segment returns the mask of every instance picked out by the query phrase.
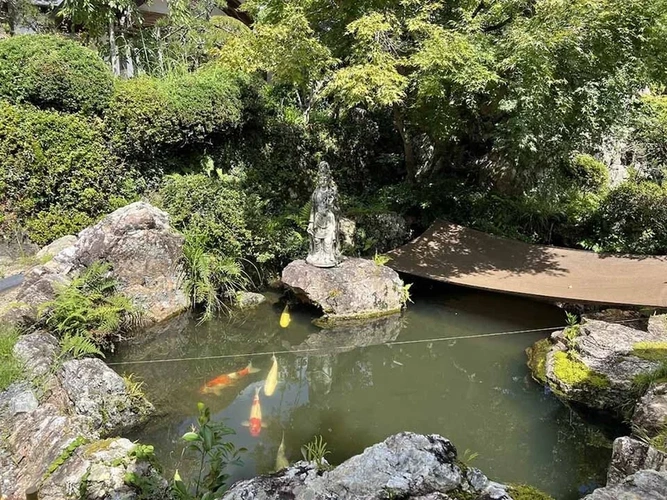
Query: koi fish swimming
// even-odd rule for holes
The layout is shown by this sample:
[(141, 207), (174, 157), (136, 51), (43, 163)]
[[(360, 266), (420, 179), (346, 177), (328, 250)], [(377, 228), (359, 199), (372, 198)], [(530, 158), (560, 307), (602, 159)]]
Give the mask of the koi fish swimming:
[(239, 379), (249, 374), (255, 373), (261, 370), (253, 367), (251, 361), (246, 367), (238, 371), (221, 375), (207, 382), (201, 387), (199, 392), (202, 394), (210, 394), (212, 393), (219, 396), (224, 389), (234, 384)]
[(289, 307), (290, 306), (286, 305), (280, 317), (280, 326), (283, 328), (287, 328), (289, 325), (291, 321), (291, 316), (289, 312)]
[(275, 391), (276, 387), (278, 383), (278, 363), (275, 355), (272, 355), (272, 359), (273, 363), (270, 369), (265, 382), (264, 387), (264, 393), (268, 396), (272, 396)]
[(276, 458), (275, 467), (275, 472), (279, 471), (289, 466), (289, 462), (285, 454), (284, 431), (283, 432), (281, 442), (279, 446)]
[(266, 425), (262, 423), (262, 415), (259, 394), (261, 387), (258, 386), (256, 389), (251, 408), (249, 421), (242, 422), (242, 425), (249, 427), (250, 436), (257, 437), (260, 435), (262, 427), (266, 427)]

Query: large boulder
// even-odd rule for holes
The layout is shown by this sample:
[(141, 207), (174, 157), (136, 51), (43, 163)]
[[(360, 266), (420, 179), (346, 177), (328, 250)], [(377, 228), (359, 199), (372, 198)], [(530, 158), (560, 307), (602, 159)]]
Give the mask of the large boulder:
[(583, 500), (664, 500), (667, 496), (667, 473), (648, 470), (642, 470), (626, 478), (620, 483), (597, 489), (591, 494), (586, 496)]
[[(79, 444), (76, 448), (71, 447), (65, 461), (54, 471), (47, 476), (40, 489), (40, 498), (47, 498), (51, 500), (70, 500), (72, 491), (79, 493), (81, 500), (121, 499), (126, 500), (138, 499), (149, 500), (161, 500), (168, 497), (168, 484), (150, 460), (150, 447), (147, 452), (145, 447), (122, 438), (116, 438)], [(138, 490), (129, 483), (133, 481), (136, 485), (145, 484), (151, 487)]]
[(641, 433), (651, 438), (663, 432), (667, 429), (667, 383), (659, 383), (650, 387), (646, 393), (641, 397), (636, 406), (632, 419), (633, 428), (640, 430)]
[(300, 462), (274, 475), (259, 477), (237, 483), (223, 496), (223, 500), (266, 500), (278, 498), (336, 500), (356, 499), (377, 500), (391, 498), (418, 498), (441, 499), (455, 498), (511, 500), (504, 486), (490, 481), (478, 470), (461, 466), (457, 459), (456, 449), (451, 442), (438, 435), (422, 435), (406, 432), (389, 437), (383, 442), (366, 449), (362, 454), (351, 458), (331, 471), (320, 472), (311, 464)]
[(90, 419), (92, 427), (99, 430), (100, 435), (110, 435), (118, 432), (122, 429), (128, 429), (136, 426), (144, 422), (153, 410), (153, 406), (141, 396), (130, 393), (124, 379), (100, 360), (96, 358), (88, 358), (79, 360), (71, 360), (64, 363), (59, 374), (59, 379), (63, 389), (72, 403), (77, 414)]
[(389, 268), (366, 259), (348, 258), (337, 267), (329, 268), (319, 268), (308, 264), (302, 260), (293, 261), (282, 271), (282, 282), (293, 291), (300, 300), (315, 305), (323, 311), (325, 321), (334, 323), (342, 320), (371, 318), (400, 312), (404, 304), (404, 284), (396, 272)]
[(15, 345), (13, 351), (16, 358), (23, 364), (26, 374), (31, 381), (34, 381), (47, 376), (50, 372), (60, 349), (57, 339), (50, 334), (38, 331), (33, 333), (21, 336)]
[(626, 477), (639, 471), (648, 469), (653, 470), (667, 472), (667, 454), (644, 442), (631, 437), (621, 437), (614, 440), (611, 462), (608, 470), (607, 481), (607, 485), (613, 485), (621, 483)]
[(148, 324), (159, 322), (184, 311), (188, 305), (187, 297), (180, 288), (180, 270), (179, 263), (182, 256), (183, 237), (171, 228), (166, 213), (145, 202), (136, 202), (119, 209), (104, 218), (94, 226), (84, 229), (77, 238), (69, 237), (53, 243), (54, 247), (43, 249), (45, 253), (59, 250), (52, 260), (29, 270), (15, 295), (14, 306), (6, 311), (0, 310), (0, 318), (10, 322), (31, 322), (36, 321), (40, 305), (54, 299), (58, 290), (71, 282), (73, 276), (97, 261), (105, 261), (112, 265), (113, 273), (120, 283), (122, 292), (144, 311), (144, 319)]
[(183, 237), (170, 228), (168, 214), (145, 202), (136, 202), (117, 210), (104, 218), (97, 224), (82, 231), (76, 244), (76, 250), (73, 261), (80, 267), (87, 267), (97, 261), (105, 261), (112, 264), (114, 276), (118, 278), (122, 285), (122, 292), (144, 308), (148, 321), (159, 322), (185, 310), (188, 304), (186, 297), (180, 288), (180, 276), (179, 263), (182, 256)]
[(35, 256), (37, 260), (50, 259), (64, 250), (75, 245), (77, 241), (77, 236), (71, 235), (67, 235), (59, 238), (47, 245), (43, 247), (39, 250)]
[(618, 413), (623, 409), (631, 408), (633, 400), (633, 382), (638, 375), (651, 373), (660, 367), (662, 361), (654, 354), (667, 340), (663, 325), (665, 320), (664, 316), (652, 316), (646, 329), (635, 328), (622, 324), (586, 318), (581, 326), (553, 333), (547, 343), (542, 341), (530, 350), (530, 364), (535, 380), (543, 380), (561, 398), (590, 408)]

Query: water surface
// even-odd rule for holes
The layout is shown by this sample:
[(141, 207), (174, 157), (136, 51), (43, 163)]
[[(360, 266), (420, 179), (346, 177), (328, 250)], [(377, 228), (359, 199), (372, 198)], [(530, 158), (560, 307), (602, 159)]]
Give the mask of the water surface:
[[(330, 462), (338, 463), (391, 435), (404, 430), (441, 434), (454, 442), (461, 457), (478, 454), (471, 463), (495, 480), (530, 483), (563, 500), (576, 499), (604, 482), (613, 432), (585, 422), (530, 378), (524, 349), (550, 331), (454, 340), (458, 337), (564, 325), (563, 311), (549, 305), (520, 298), (423, 284), (404, 316), (380, 320), (365, 326), (323, 332), (311, 324), (312, 312), (294, 310), (289, 328), (281, 329), (278, 322), (282, 307), (276, 297), (256, 310), (202, 324), (184, 316), (144, 341), (124, 346), (110, 362), (167, 359), (175, 361), (114, 366), (121, 373), (133, 373), (144, 382), (144, 390), (160, 413), (132, 437), (153, 445), (168, 471), (188, 469), (188, 463), (182, 460), (180, 437), (195, 422), (197, 401), (207, 403), (216, 419), (222, 419), (237, 432), (231, 439), (237, 446), (247, 448), (243, 467), (231, 469), (233, 480), (271, 471), (283, 431), (289, 460), (300, 460), (300, 446), (321, 434), (332, 452)], [(248, 419), (255, 388), (261, 386), (271, 363), (270, 354), (250, 355), (275, 352), (279, 363), (279, 385), (272, 398), (260, 394), (263, 418), (267, 426), (256, 438), (241, 424)], [(219, 375), (241, 369), (251, 361), (261, 372), (247, 376), (218, 395), (201, 395), (198, 390), (207, 381)]]

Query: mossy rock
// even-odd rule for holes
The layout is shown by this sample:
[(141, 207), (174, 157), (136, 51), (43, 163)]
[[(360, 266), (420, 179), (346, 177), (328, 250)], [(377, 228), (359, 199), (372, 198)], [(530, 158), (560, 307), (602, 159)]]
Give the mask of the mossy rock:
[(609, 379), (604, 375), (596, 372), (588, 367), (580, 361), (573, 358), (564, 351), (559, 351), (553, 354), (553, 372), (555, 377), (564, 384), (573, 387), (577, 387), (586, 386), (601, 389), (609, 388), (610, 384)]
[(646, 341), (642, 342), (634, 343), (632, 354), (637, 357), (652, 361), (667, 361), (667, 342), (663, 341)]
[(524, 484), (510, 484), (507, 491), (514, 500), (555, 500), (551, 496), (532, 486)]
[(527, 364), (531, 371), (532, 376), (534, 380), (541, 384), (547, 384), (546, 373), (546, 360), (548, 351), (551, 347), (551, 343), (549, 339), (542, 339), (526, 349), (526, 353), (528, 357)]

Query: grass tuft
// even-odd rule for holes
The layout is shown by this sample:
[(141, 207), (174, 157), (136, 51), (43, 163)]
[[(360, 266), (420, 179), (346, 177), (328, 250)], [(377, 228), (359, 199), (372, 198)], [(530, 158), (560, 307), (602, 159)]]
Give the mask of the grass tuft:
[(654, 361), (667, 361), (667, 342), (663, 341), (646, 341), (642, 342), (634, 343), (632, 354), (638, 358)]
[(20, 334), (17, 329), (4, 325), (0, 325), (0, 391), (4, 390), (14, 382), (22, 378), (23, 372), (23, 368), (20, 362), (14, 355), (14, 347), (19, 338)]

